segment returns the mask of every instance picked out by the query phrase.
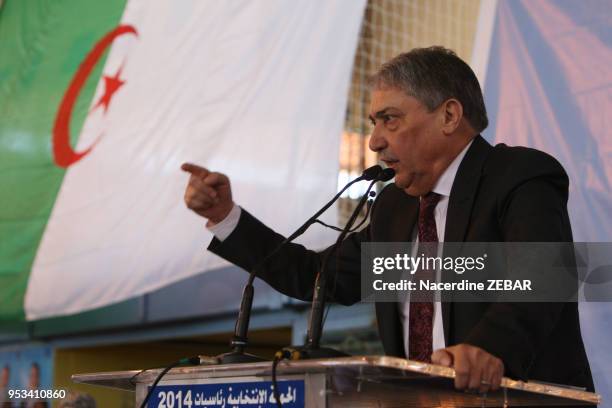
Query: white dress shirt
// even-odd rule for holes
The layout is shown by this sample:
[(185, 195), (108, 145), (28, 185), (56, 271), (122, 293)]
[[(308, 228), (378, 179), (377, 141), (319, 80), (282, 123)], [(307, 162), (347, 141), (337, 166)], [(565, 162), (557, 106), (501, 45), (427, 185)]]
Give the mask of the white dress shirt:
[(216, 224), (207, 227), (215, 236), (218, 240), (223, 241), (231, 234), (238, 224), (241, 213), (241, 208), (237, 205), (235, 203), (229, 214), (220, 222)]
[[(470, 141), (466, 147), (460, 152), (443, 173), (432, 190), (441, 196), (439, 201), (434, 210), (434, 216), (436, 224), (436, 230), (439, 242), (443, 242), (444, 238), (447, 212), (450, 193), (460, 164), (473, 141)], [(434, 316), (432, 340), (432, 347), (434, 351), (441, 348), (445, 348), (444, 330), (442, 316), (441, 303), (439, 300), (439, 294), (436, 294), (434, 305)], [(410, 305), (409, 296), (403, 296), (404, 301), (398, 304), (400, 319), (403, 327), (404, 349), (407, 357), (409, 354), (409, 329), (408, 325)], [(415, 257), (418, 246), (418, 222), (415, 226), (412, 234), (414, 243), (411, 256)], [(442, 250), (442, 245), (438, 249), (440, 254)], [(438, 281), (440, 272), (438, 269), (437, 274)]]
[[(472, 140), (457, 156), (442, 174), (432, 191), (441, 195), (441, 197), (435, 209), (434, 214), (436, 225), (436, 229), (439, 242), (443, 242), (444, 238), (447, 212), (450, 193), (458, 168), (466, 153), (472, 143)], [(215, 236), (218, 240), (223, 241), (230, 235), (237, 226), (241, 213), (241, 208), (235, 204), (226, 218), (217, 224), (207, 227)], [(445, 343), (441, 309), (441, 303), (438, 299), (434, 304), (433, 345), (433, 351), (445, 347)], [(405, 322), (409, 321), (409, 312), (410, 308), (409, 297), (405, 297), (405, 302), (398, 303), (400, 319), (403, 327), (405, 352), (408, 357), (409, 343), (409, 327)], [(418, 245), (418, 224), (413, 231), (413, 239), (415, 243), (413, 250), (412, 256), (415, 256)]]

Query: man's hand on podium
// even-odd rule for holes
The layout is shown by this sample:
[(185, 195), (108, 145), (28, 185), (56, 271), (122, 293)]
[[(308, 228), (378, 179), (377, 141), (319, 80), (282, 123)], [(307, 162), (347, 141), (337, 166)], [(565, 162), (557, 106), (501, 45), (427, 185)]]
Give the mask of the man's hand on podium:
[(504, 365), (501, 359), (498, 358), (478, 347), (466, 344), (460, 344), (437, 350), (432, 355), (432, 363), (455, 368), (455, 387), (458, 389), (467, 389), (477, 390), (482, 393), (499, 390), (504, 371)]
[(208, 226), (216, 224), (226, 218), (234, 206), (229, 178), (224, 174), (216, 172), (211, 172), (206, 168), (190, 163), (185, 163), (180, 167), (184, 171), (190, 173), (190, 178), (184, 194), (184, 199), (187, 207), (196, 213), (208, 219)]

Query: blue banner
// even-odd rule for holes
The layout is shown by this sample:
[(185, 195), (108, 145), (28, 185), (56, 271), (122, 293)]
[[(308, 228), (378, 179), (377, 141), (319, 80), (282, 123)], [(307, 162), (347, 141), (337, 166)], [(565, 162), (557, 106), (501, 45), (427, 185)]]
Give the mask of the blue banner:
[[(610, 122), (612, 102), (612, 0), (574, 1), (568, 0), (511, 1), (499, 0), (498, 4), (484, 89), (490, 125), (483, 135), (491, 142), (534, 147), (552, 155), (562, 163), (570, 178), (569, 209), (574, 241), (579, 242), (610, 242), (612, 238), (612, 129)], [(612, 407), (612, 354), (610, 350), (610, 338), (612, 334), (612, 303), (580, 303), (580, 324), (597, 392), (602, 395), (602, 407)], [(606, 268), (597, 268), (586, 277), (587, 281), (605, 284), (612, 281), (612, 276)], [(572, 350), (568, 350), (568, 358), (572, 358)]]
[[(180, 408), (203, 407), (238, 408), (246, 407), (269, 408), (276, 408), (277, 406), (273, 391), (272, 381), (254, 381), (252, 382), (242, 382), (203, 384), (162, 385), (156, 387), (155, 391), (147, 405), (147, 408)], [(305, 404), (305, 391), (304, 380), (283, 380), (278, 382), (279, 398), (284, 408), (303, 408)]]

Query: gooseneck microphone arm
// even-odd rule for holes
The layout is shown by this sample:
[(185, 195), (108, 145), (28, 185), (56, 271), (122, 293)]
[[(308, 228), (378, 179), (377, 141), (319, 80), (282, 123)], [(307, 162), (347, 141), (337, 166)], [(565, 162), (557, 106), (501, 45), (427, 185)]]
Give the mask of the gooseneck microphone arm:
[(374, 180), (380, 174), (384, 171), (381, 166), (376, 165), (368, 168), (363, 171), (362, 175), (346, 184), (335, 196), (311, 217), (306, 222), (290, 235), (286, 238), (276, 247), (274, 251), (269, 254), (252, 269), (250, 274), (248, 283), (252, 283), (254, 280), (256, 271), (267, 261), (275, 255), (286, 244), (291, 242), (304, 233), (312, 224), (316, 222), (318, 217), (324, 213), (347, 189), (357, 182)]
[(374, 180), (378, 179), (380, 174), (384, 172), (380, 166), (376, 165), (364, 170), (361, 176), (351, 181), (347, 184), (327, 203), (292, 234), (286, 238), (270, 253), (262, 260), (255, 265), (251, 270), (247, 283), (244, 288), (239, 312), (235, 326), (234, 334), (230, 342), (231, 350), (229, 353), (221, 354), (218, 358), (221, 363), (225, 364), (250, 362), (263, 360), (264, 359), (243, 352), (248, 344), (247, 336), (254, 295), (254, 288), (253, 283), (258, 270), (270, 259), (275, 255), (286, 245), (304, 233), (312, 224), (316, 222), (317, 218), (331, 206), (350, 186), (357, 182), (364, 180)]

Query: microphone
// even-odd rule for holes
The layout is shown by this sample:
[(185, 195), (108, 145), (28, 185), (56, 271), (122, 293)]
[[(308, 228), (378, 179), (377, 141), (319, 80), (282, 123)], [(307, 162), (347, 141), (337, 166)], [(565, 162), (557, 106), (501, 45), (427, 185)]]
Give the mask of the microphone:
[(384, 182), (391, 180), (395, 175), (395, 171), (391, 168), (384, 168), (380, 174), (379, 172), (378, 180)]
[(270, 253), (265, 258), (259, 262), (251, 269), (247, 283), (244, 288), (240, 307), (235, 327), (234, 334), (230, 342), (232, 351), (221, 355), (217, 357), (217, 361), (222, 364), (244, 363), (249, 362), (264, 361), (264, 359), (244, 352), (248, 344), (247, 334), (254, 295), (254, 288), (253, 283), (256, 276), (256, 272), (270, 259), (275, 255), (286, 245), (304, 233), (312, 224), (316, 222), (317, 218), (331, 206), (350, 186), (357, 182), (364, 180), (374, 180), (369, 187), (368, 192), (376, 181), (381, 177), (386, 177), (389, 175), (383, 170), (381, 166), (375, 165), (364, 170), (360, 176), (346, 184), (336, 195), (292, 234), (286, 238)]
[(361, 176), (359, 177), (363, 180), (370, 181), (380, 175), (380, 173), (384, 171), (380, 165), (375, 165), (368, 168), (363, 171)]

